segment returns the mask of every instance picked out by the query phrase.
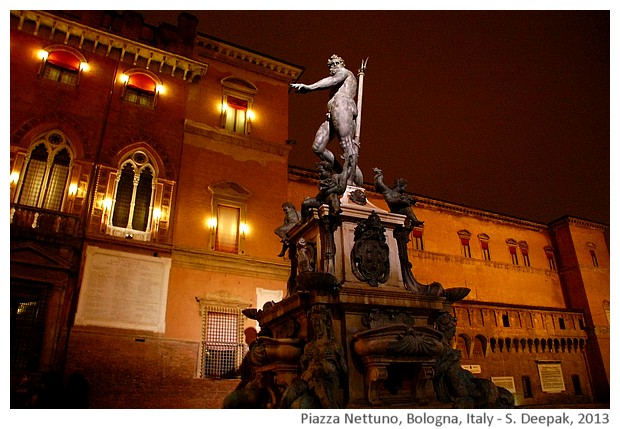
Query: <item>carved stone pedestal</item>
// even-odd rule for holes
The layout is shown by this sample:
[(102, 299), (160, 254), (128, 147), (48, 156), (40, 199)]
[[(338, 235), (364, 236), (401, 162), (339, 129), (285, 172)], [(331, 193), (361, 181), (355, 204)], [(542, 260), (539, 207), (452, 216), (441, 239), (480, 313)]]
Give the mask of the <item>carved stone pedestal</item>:
[[(341, 211), (337, 214), (326, 205), (306, 211), (305, 218), (286, 232), (291, 266), (287, 297), (280, 302), (250, 312), (268, 337), (261, 340), (268, 358), (272, 342), (278, 354), (256, 364), (257, 384), (269, 391), (269, 407), (296, 408), (421, 408), (450, 403), (455, 395), (467, 399), (458, 403), (475, 403), (471, 398), (479, 396), (474, 383), (460, 366), (460, 358), (450, 345), (455, 332), (455, 320), (450, 313), (451, 303), (465, 297), (470, 290), (463, 288), (444, 289), (439, 283), (419, 284), (413, 275), (406, 251), (409, 231), (403, 215), (389, 213), (367, 202), (362, 188), (348, 188), (340, 202)], [(449, 391), (455, 385), (464, 387), (458, 392)], [(496, 404), (480, 403), (479, 408), (492, 407)], [(434, 390), (440, 385), (441, 397)]]

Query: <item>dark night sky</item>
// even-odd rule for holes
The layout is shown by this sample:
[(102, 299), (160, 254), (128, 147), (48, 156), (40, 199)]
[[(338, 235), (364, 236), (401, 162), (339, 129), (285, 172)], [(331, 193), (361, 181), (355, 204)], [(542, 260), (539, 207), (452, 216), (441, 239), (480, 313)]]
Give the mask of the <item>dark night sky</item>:
[[(344, 58), (349, 69), (356, 72), (362, 59), (369, 58), (364, 84), (360, 161), (366, 183), (372, 181), (374, 166), (382, 167), (388, 184), (398, 177), (408, 178), (410, 193), (543, 223), (568, 215), (610, 224), (610, 11), (473, 11), (348, 11), (344, 10), (292, 11), (273, 10), (245, 11), (204, 11), (185, 9), (198, 17), (200, 32), (306, 68), (299, 81), (309, 84), (327, 75), (326, 59), (335, 52)], [(317, 159), (310, 149), (315, 132), (323, 118), (328, 94), (324, 90), (302, 95), (291, 91), (289, 138), (298, 141), (291, 151), (290, 164), (312, 169)], [(149, 24), (157, 25), (163, 21), (175, 24), (179, 11), (141, 11)], [(341, 151), (336, 140), (329, 145), (339, 155)]]

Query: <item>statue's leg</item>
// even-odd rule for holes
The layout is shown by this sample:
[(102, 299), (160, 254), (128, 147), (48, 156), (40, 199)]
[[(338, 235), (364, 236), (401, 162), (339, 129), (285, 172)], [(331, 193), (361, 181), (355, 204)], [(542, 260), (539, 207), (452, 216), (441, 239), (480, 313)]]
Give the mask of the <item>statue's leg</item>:
[(322, 160), (330, 161), (333, 165), (334, 159), (334, 154), (326, 148), (331, 138), (330, 131), (331, 133), (329, 120), (325, 120), (322, 124), (317, 131), (312, 147), (313, 152)]
[(331, 117), (335, 132), (338, 137), (343, 154), (343, 158), (349, 161), (350, 172), (348, 175), (348, 184), (359, 186), (363, 185), (363, 178), (362, 173), (358, 166), (358, 147), (354, 139), (356, 108), (354, 104), (348, 103), (337, 104), (333, 110)]

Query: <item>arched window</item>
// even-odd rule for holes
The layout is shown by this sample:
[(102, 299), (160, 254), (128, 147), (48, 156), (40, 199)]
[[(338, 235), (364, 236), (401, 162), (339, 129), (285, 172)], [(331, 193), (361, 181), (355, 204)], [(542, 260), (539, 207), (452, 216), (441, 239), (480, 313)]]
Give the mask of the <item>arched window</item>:
[(146, 70), (133, 69), (126, 72), (120, 77), (125, 85), (123, 90), (122, 99), (125, 101), (147, 107), (155, 107), (159, 93), (163, 86), (162, 83), (156, 75)]
[(41, 51), (41, 56), (43, 63), (39, 73), (40, 77), (65, 84), (74, 86), (78, 85), (82, 70), (87, 66), (86, 60), (80, 52), (64, 45), (54, 45), (48, 47)]
[(65, 135), (57, 129), (38, 137), (33, 143), (24, 163), (18, 184), (16, 202), (23, 205), (43, 208), (56, 211), (61, 210), (69, 189), (70, 174), (72, 167), (73, 152)]
[(134, 238), (145, 241), (150, 239), (151, 222), (153, 215), (153, 207), (156, 184), (156, 170), (152, 161), (145, 151), (138, 150), (123, 159), (116, 177), (115, 190), (111, 208), (111, 215), (108, 221), (107, 232), (112, 235), (128, 238)]

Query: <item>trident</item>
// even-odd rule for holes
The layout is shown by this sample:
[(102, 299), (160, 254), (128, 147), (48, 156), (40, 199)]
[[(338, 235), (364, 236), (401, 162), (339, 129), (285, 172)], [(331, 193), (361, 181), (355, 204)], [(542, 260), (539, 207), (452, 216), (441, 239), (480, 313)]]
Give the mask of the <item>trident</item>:
[(358, 87), (357, 110), (358, 112), (356, 120), (356, 129), (354, 141), (356, 146), (359, 148), (360, 144), (361, 121), (362, 113), (362, 107), (363, 85), (363, 80), (368, 60), (367, 56), (366, 60), (362, 60), (360, 68), (358, 70)]

